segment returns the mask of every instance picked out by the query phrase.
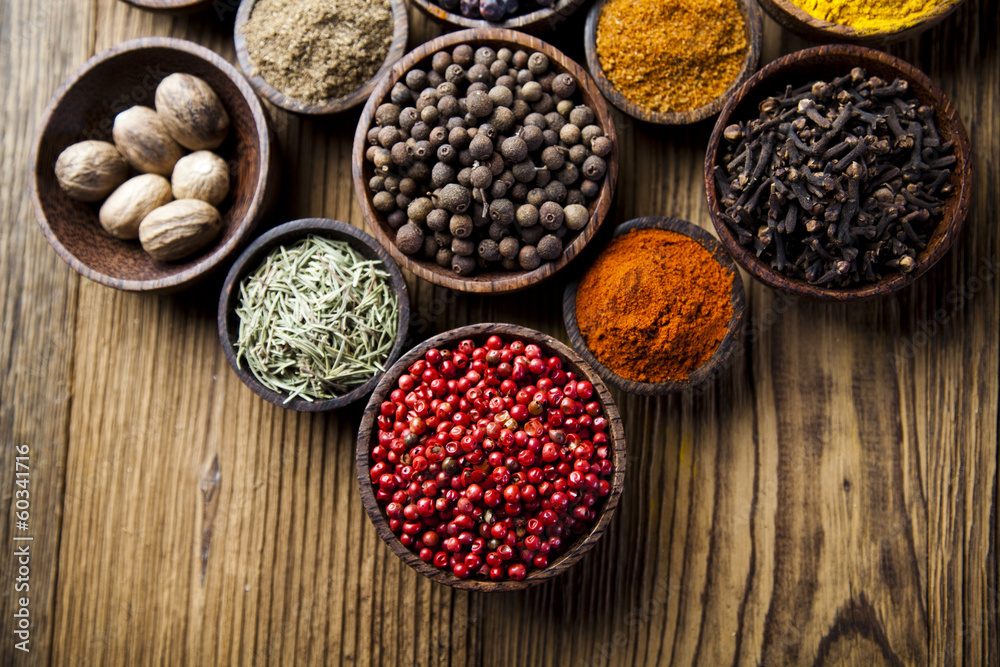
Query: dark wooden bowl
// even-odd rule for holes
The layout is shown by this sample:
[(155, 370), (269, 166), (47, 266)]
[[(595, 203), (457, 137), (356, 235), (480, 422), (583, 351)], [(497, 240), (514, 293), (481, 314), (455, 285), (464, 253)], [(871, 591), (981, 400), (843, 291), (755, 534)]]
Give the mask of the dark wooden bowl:
[(813, 16), (788, 0), (758, 0), (763, 9), (777, 22), (790, 30), (816, 42), (848, 42), (861, 45), (874, 46), (913, 37), (939, 23), (956, 10), (963, 0), (958, 0), (950, 5), (944, 5), (934, 12), (911, 25), (887, 31), (871, 32), (860, 32), (849, 26), (831, 23)]
[[(378, 534), (396, 555), (419, 573), (437, 582), (458, 588), (486, 592), (521, 590), (557, 576), (572, 566), (601, 538), (611, 521), (623, 489), (626, 467), (625, 433), (617, 407), (608, 389), (590, 366), (566, 345), (538, 331), (509, 324), (484, 323), (457, 328), (432, 337), (409, 351), (386, 373), (373, 394), (365, 410), (359, 431), (356, 456), (357, 473), (363, 504)], [(564, 362), (563, 368), (592, 383), (608, 420), (613, 468), (610, 494), (604, 499), (596, 520), (587, 532), (577, 537), (569, 549), (541, 570), (534, 569), (524, 580), (499, 582), (462, 579), (421, 560), (417, 554), (403, 545), (389, 527), (386, 516), (377, 503), (369, 475), (371, 445), (381, 404), (396, 386), (399, 377), (417, 360), (423, 358), (427, 350), (456, 344), (463, 339), (471, 339), (481, 344), (493, 334), (509, 339), (516, 339), (539, 345), (547, 354), (560, 356)]]
[[(972, 187), (971, 148), (965, 127), (955, 107), (940, 89), (921, 71), (909, 63), (880, 51), (853, 45), (830, 45), (809, 48), (786, 55), (769, 64), (748, 80), (722, 110), (710, 138), (703, 173), (710, 214), (720, 240), (741, 266), (758, 279), (772, 287), (794, 294), (830, 301), (853, 301), (881, 296), (903, 288), (934, 265), (948, 250), (961, 230), (968, 211)], [(815, 286), (803, 280), (788, 277), (773, 270), (768, 263), (760, 261), (752, 251), (740, 245), (723, 219), (712, 170), (723, 153), (720, 149), (724, 128), (738, 118), (756, 117), (758, 104), (767, 96), (784, 90), (787, 85), (796, 86), (818, 79), (829, 79), (849, 72), (854, 67), (862, 67), (870, 74), (891, 81), (897, 77), (907, 80), (910, 86), (909, 96), (935, 109), (936, 124), (942, 142), (953, 141), (956, 160), (950, 181), (955, 192), (945, 203), (943, 216), (924, 249), (917, 257), (916, 267), (909, 274), (893, 273), (875, 283), (853, 288), (834, 288)]]
[(218, 0), (124, 0), (122, 1), (137, 8), (154, 11), (185, 13), (191, 13), (204, 10), (213, 5)]
[(745, 319), (746, 299), (741, 276), (733, 260), (720, 243), (707, 231), (689, 222), (671, 217), (644, 217), (628, 221), (616, 227), (614, 237), (618, 237), (632, 230), (641, 229), (659, 229), (674, 232), (692, 239), (708, 251), (732, 276), (732, 287), (730, 301), (733, 311), (725, 336), (709, 360), (691, 373), (687, 381), (670, 381), (657, 383), (639, 382), (622, 377), (598, 361), (587, 345), (577, 323), (577, 295), (579, 280), (572, 281), (564, 290), (563, 313), (566, 328), (572, 346), (596, 371), (607, 383), (624, 392), (641, 395), (663, 395), (689, 389), (719, 375), (725, 368), (739, 342)]
[(381, 260), (389, 273), (399, 299), (399, 313), (397, 337), (385, 363), (387, 369), (398, 358), (402, 351), (410, 318), (410, 310), (407, 286), (399, 268), (379, 244), (361, 229), (337, 220), (313, 218), (289, 222), (274, 228), (257, 239), (243, 252), (230, 269), (221, 292), (217, 320), (219, 336), (226, 358), (236, 375), (255, 393), (269, 402), (284, 408), (307, 412), (330, 411), (350, 404), (368, 395), (380, 380), (383, 373), (376, 374), (365, 383), (342, 396), (333, 399), (309, 401), (303, 398), (295, 398), (286, 402), (287, 396), (264, 387), (249, 370), (238, 366), (235, 348), (239, 330), (239, 319), (235, 312), (240, 299), (240, 284), (245, 277), (254, 271), (276, 246), (291, 244), (312, 234), (346, 242), (368, 259)]
[[(353, 146), (352, 167), (355, 192), (368, 226), (401, 266), (431, 283), (460, 291), (476, 293), (497, 293), (517, 291), (538, 283), (553, 275), (578, 255), (598, 231), (610, 208), (617, 179), (618, 153), (616, 132), (607, 104), (584, 69), (552, 46), (534, 37), (515, 31), (495, 29), (475, 29), (446, 34), (422, 45), (399, 60), (379, 82), (362, 112)], [(431, 58), (435, 52), (463, 43), (496, 48), (528, 49), (545, 53), (556, 71), (569, 73), (576, 79), (583, 102), (592, 108), (596, 116), (595, 121), (612, 141), (613, 148), (607, 157), (607, 172), (599, 194), (589, 205), (590, 221), (565, 248), (560, 259), (544, 263), (532, 271), (495, 271), (462, 277), (434, 263), (406, 255), (395, 246), (395, 232), (373, 207), (369, 181), (375, 171), (365, 159), (366, 135), (374, 120), (375, 109), (387, 98), (392, 87), (408, 70)]]
[(626, 114), (646, 122), (664, 125), (679, 125), (693, 123), (715, 115), (732, 96), (737, 89), (757, 68), (762, 47), (763, 27), (762, 15), (755, 0), (737, 0), (737, 6), (743, 17), (748, 48), (741, 68), (736, 78), (718, 98), (703, 106), (683, 112), (664, 113), (642, 107), (628, 99), (607, 79), (601, 66), (596, 45), (597, 28), (602, 10), (607, 0), (599, 0), (590, 9), (585, 26), (584, 39), (587, 66), (601, 92), (609, 101)]
[(285, 95), (266, 81), (258, 74), (250, 58), (243, 28), (250, 16), (256, 0), (242, 0), (237, 11), (234, 30), (234, 38), (237, 57), (239, 65), (249, 82), (258, 93), (273, 104), (286, 110), (305, 115), (326, 115), (339, 113), (363, 103), (371, 93), (376, 84), (389, 68), (394, 63), (404, 54), (408, 37), (408, 20), (406, 6), (404, 0), (390, 0), (394, 25), (393, 36), (386, 59), (376, 74), (363, 85), (352, 93), (328, 101), (321, 105), (310, 104)]
[(515, 30), (536, 33), (552, 29), (567, 18), (587, 0), (557, 0), (551, 7), (543, 8), (521, 15), (512, 17), (500, 22), (492, 22), (481, 19), (471, 19), (444, 9), (431, 0), (411, 0), (413, 4), (438, 22), (454, 28), (493, 28)]
[[(122, 43), (91, 58), (59, 88), (41, 118), (29, 162), (34, 173), (30, 180), (31, 200), (43, 233), (56, 251), (78, 273), (96, 282), (122, 290), (152, 292), (172, 291), (188, 286), (225, 262), (247, 241), (278, 190), (271, 169), (276, 159), (270, 140), (269, 122), (261, 103), (242, 75), (229, 63), (206, 48), (184, 40), (169, 38), (145, 38)], [(231, 164), (231, 194), (220, 206), (223, 229), (216, 241), (196, 255), (180, 262), (163, 263), (149, 257), (138, 242), (115, 239), (98, 224), (99, 204), (86, 204), (71, 199), (60, 188), (54, 173), (55, 160), (65, 147), (88, 138), (111, 141), (111, 127), (117, 113), (135, 104), (153, 105), (154, 90), (159, 81), (175, 71), (200, 76), (216, 91), (231, 119), (230, 135), (216, 152)]]

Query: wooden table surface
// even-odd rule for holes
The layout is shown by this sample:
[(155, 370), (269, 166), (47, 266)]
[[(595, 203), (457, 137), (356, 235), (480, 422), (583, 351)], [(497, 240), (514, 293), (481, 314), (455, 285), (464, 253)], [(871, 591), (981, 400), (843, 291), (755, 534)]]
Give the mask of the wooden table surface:
[[(355, 482), (353, 448), (360, 409), (324, 415), (293, 414), (265, 403), (243, 386), (227, 366), (215, 335), (215, 310), (221, 275), (185, 295), (158, 297), (118, 292), (81, 279), (60, 260), (41, 235), (26, 194), (28, 154), (36, 122), (57, 85), (92, 54), (132, 37), (161, 34), (192, 39), (234, 60), (231, 28), (237, 0), (221, 0), (201, 15), (173, 17), (140, 11), (117, 0), (0, 0), (0, 316), (0, 496), (8, 519), (0, 524), (0, 654), (3, 664), (209, 665), (264, 664), (499, 665), (998, 664), (997, 466), (1000, 215), (1000, 13), (995, 2), (969, 0), (938, 29), (889, 49), (926, 70), (955, 101), (974, 141), (975, 196), (964, 232), (941, 264), (901, 295), (847, 307), (794, 300), (748, 281), (749, 329), (734, 366), (704, 392), (654, 400), (616, 395), (627, 428), (629, 465), (622, 505), (606, 537), (581, 563), (557, 580), (518, 594), (467, 594), (428, 582), (400, 563), (380, 541), (362, 508)], [(614, 221), (667, 213), (710, 227), (700, 174), (710, 123), (675, 130), (640, 124), (618, 115), (622, 162)], [(320, 215), (363, 225), (351, 185), (349, 159), (357, 113), (316, 121), (274, 112), (282, 161), (281, 199), (271, 223)], [(565, 336), (559, 306), (563, 285), (583, 260), (537, 289), (507, 297), (464, 297), (409, 277), (415, 307), (414, 338), (478, 321), (509, 321)], [(30, 449), (30, 529), (15, 531), (15, 445)], [(763, 62), (808, 44), (767, 22)], [(581, 60), (584, 8), (551, 40)], [(29, 596), (30, 654), (15, 650), (15, 599)], [(14, 536), (30, 534), (29, 592), (16, 592), (21, 575)], [(412, 12), (411, 46), (440, 31)]]

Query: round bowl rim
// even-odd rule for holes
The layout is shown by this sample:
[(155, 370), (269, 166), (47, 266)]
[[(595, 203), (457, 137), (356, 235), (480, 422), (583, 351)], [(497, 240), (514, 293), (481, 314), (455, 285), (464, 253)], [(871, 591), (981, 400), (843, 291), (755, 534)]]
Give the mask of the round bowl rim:
[[(623, 490), (627, 463), (625, 434), (617, 404), (603, 381), (572, 348), (551, 336), (530, 328), (504, 323), (480, 323), (455, 328), (435, 335), (411, 348), (385, 374), (370, 398), (359, 428), (356, 451), (356, 468), (358, 485), (366, 512), (380, 537), (395, 555), (416, 571), (432, 580), (452, 587), (485, 592), (496, 592), (521, 590), (556, 577), (579, 561), (600, 540), (615, 514)], [(493, 333), (538, 344), (558, 354), (587, 373), (586, 379), (594, 385), (595, 394), (599, 395), (608, 420), (615, 460), (610, 494), (605, 498), (599, 516), (586, 532), (576, 537), (571, 548), (541, 570), (534, 570), (522, 581), (507, 580), (500, 582), (462, 579), (422, 561), (417, 554), (405, 547), (391, 530), (376, 501), (369, 475), (370, 444), (376, 425), (376, 412), (398, 376), (429, 349), (466, 338), (484, 338)]]
[[(810, 47), (787, 54), (770, 63), (749, 78), (723, 108), (710, 137), (704, 165), (703, 180), (709, 207), (709, 213), (720, 241), (740, 266), (753, 276), (770, 287), (792, 294), (819, 300), (846, 302), (880, 297), (905, 288), (935, 265), (949, 250), (963, 227), (970, 203), (972, 179), (968, 134), (961, 118), (951, 101), (927, 75), (910, 63), (887, 53), (868, 47), (849, 44), (835, 44)], [(848, 58), (862, 66), (873, 62), (893, 70), (911, 83), (917, 83), (931, 93), (938, 118), (945, 115), (956, 137), (954, 152), (959, 161), (958, 167), (960, 188), (953, 195), (957, 200), (955, 215), (950, 221), (943, 218), (934, 230), (944, 230), (945, 238), (935, 246), (930, 254), (919, 254), (916, 268), (908, 274), (894, 273), (876, 282), (859, 287), (836, 289), (811, 285), (805, 281), (780, 275), (738, 243), (721, 217), (713, 171), (722, 142), (722, 134), (733, 113), (756, 88), (770, 76), (787, 68), (824, 59), (828, 56)]]
[(385, 59), (375, 74), (360, 87), (350, 93), (328, 101), (324, 104), (310, 104), (287, 95), (274, 87), (255, 71), (254, 65), (250, 60), (246, 37), (242, 28), (250, 17), (253, 7), (260, 0), (241, 0), (236, 16), (233, 31), (238, 66), (243, 75), (257, 93), (273, 104), (288, 111), (304, 115), (329, 115), (343, 112), (365, 102), (378, 82), (393, 64), (405, 53), (409, 32), (408, 16), (404, 0), (389, 0), (393, 21), (393, 32), (388, 52)]
[(756, 70), (759, 64), (763, 41), (763, 20), (760, 8), (755, 0), (736, 0), (745, 11), (744, 19), (748, 44), (747, 51), (739, 73), (722, 94), (707, 104), (685, 111), (661, 112), (644, 108), (625, 97), (604, 74), (596, 49), (596, 35), (600, 15), (607, 0), (598, 0), (591, 7), (588, 13), (584, 30), (584, 43), (587, 69), (604, 96), (618, 109), (629, 116), (648, 123), (660, 125), (683, 125), (695, 123), (718, 114), (728, 100), (734, 96), (741, 86)]
[(612, 238), (617, 238), (633, 230), (650, 229), (666, 230), (690, 238), (707, 250), (720, 265), (730, 273), (733, 282), (729, 299), (733, 310), (724, 338), (708, 360), (690, 373), (687, 381), (642, 382), (631, 380), (620, 375), (600, 362), (586, 344), (578, 325), (576, 314), (576, 296), (582, 276), (568, 283), (564, 291), (563, 304), (563, 318), (572, 347), (588, 362), (605, 381), (623, 392), (639, 395), (652, 396), (666, 395), (687, 390), (701, 385), (716, 377), (726, 368), (741, 338), (745, 323), (746, 295), (739, 268), (721, 242), (708, 231), (686, 220), (669, 216), (644, 216), (627, 221), (617, 226)]
[(582, 5), (587, 0), (558, 0), (552, 7), (538, 9), (530, 13), (516, 16), (500, 22), (493, 22), (482, 19), (470, 19), (445, 9), (433, 3), (433, 0), (411, 0), (418, 8), (437, 22), (459, 28), (500, 29), (531, 31), (546, 27), (551, 28), (563, 21)]
[[(257, 238), (235, 261), (229, 271), (220, 294), (217, 316), (218, 335), (227, 361), (234, 372), (246, 386), (258, 396), (277, 406), (302, 412), (323, 412), (338, 409), (364, 398), (375, 388), (385, 373), (399, 357), (403, 350), (410, 318), (409, 295), (405, 280), (398, 266), (377, 242), (363, 230), (340, 220), (324, 218), (303, 218), (281, 224)], [(249, 370), (238, 367), (234, 346), (230, 339), (229, 319), (238, 298), (240, 280), (256, 268), (265, 253), (280, 244), (300, 239), (312, 233), (339, 238), (352, 237), (370, 249), (385, 265), (397, 294), (399, 309), (399, 320), (396, 339), (385, 363), (386, 371), (374, 375), (363, 384), (336, 398), (310, 401), (296, 397), (286, 402), (286, 396), (263, 386)]]
[[(60, 84), (42, 114), (33, 139), (29, 162), (32, 172), (28, 179), (32, 206), (45, 238), (63, 260), (80, 275), (103, 285), (125, 291), (148, 292), (167, 292), (183, 288), (213, 272), (236, 252), (256, 226), (268, 206), (270, 169), (273, 158), (269, 122), (261, 102), (235, 67), (212, 51), (196, 43), (173, 37), (144, 37), (122, 42), (92, 56)], [(81, 79), (95, 68), (115, 59), (148, 49), (165, 49), (179, 51), (203, 60), (220, 71), (233, 82), (250, 109), (260, 151), (257, 160), (259, 167), (258, 177), (253, 186), (253, 194), (247, 214), (240, 220), (231, 238), (202, 257), (195, 265), (166, 277), (142, 280), (116, 278), (96, 270), (83, 263), (62, 243), (49, 224), (39, 195), (39, 180), (43, 176), (39, 162), (40, 148), (53, 115), (64, 102), (68, 92), (80, 83)]]
[[(496, 29), (468, 29), (442, 35), (419, 46), (402, 57), (382, 77), (366, 103), (356, 131), (352, 152), (352, 172), (355, 194), (367, 224), (375, 237), (402, 267), (432, 284), (463, 292), (496, 294), (518, 291), (544, 281), (562, 269), (578, 256), (598, 232), (608, 215), (616, 188), (618, 171), (618, 141), (613, 119), (605, 99), (583, 67), (547, 42), (521, 32)], [(494, 272), (463, 277), (435, 270), (430, 261), (413, 258), (402, 253), (381, 225), (379, 215), (374, 210), (368, 191), (368, 179), (365, 175), (366, 163), (364, 154), (368, 130), (373, 122), (375, 110), (389, 92), (392, 84), (414, 65), (439, 50), (463, 43), (484, 43), (517, 44), (519, 48), (528, 48), (545, 53), (563, 69), (573, 73), (580, 87), (587, 88), (595, 104), (595, 116), (607, 119), (607, 127), (601, 126), (612, 143), (612, 151), (606, 156), (607, 170), (598, 195), (589, 205), (594, 207), (587, 225), (576, 233), (573, 241), (565, 247), (559, 259), (543, 263), (532, 271)]]

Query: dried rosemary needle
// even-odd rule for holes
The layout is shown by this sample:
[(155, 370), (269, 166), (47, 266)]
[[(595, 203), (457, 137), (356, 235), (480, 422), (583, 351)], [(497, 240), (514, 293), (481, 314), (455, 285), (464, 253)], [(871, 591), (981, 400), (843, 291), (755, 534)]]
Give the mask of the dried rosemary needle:
[(382, 371), (397, 335), (398, 298), (382, 261), (367, 259), (345, 242), (312, 235), (292, 245), (276, 247), (257, 269), (240, 283), (240, 302), (236, 311), (240, 321), (236, 352), (238, 367), (244, 361), (261, 384), (275, 392), (287, 395), (286, 403), (297, 396), (310, 401), (335, 398), (348, 392)]

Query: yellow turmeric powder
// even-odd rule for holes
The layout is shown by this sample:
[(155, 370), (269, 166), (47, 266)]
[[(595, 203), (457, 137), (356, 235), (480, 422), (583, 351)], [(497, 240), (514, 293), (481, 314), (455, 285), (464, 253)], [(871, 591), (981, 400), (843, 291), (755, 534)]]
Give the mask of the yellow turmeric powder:
[(860, 33), (893, 32), (906, 28), (956, 2), (958, 0), (792, 0), (792, 2), (814, 17), (828, 22), (852, 27)]

